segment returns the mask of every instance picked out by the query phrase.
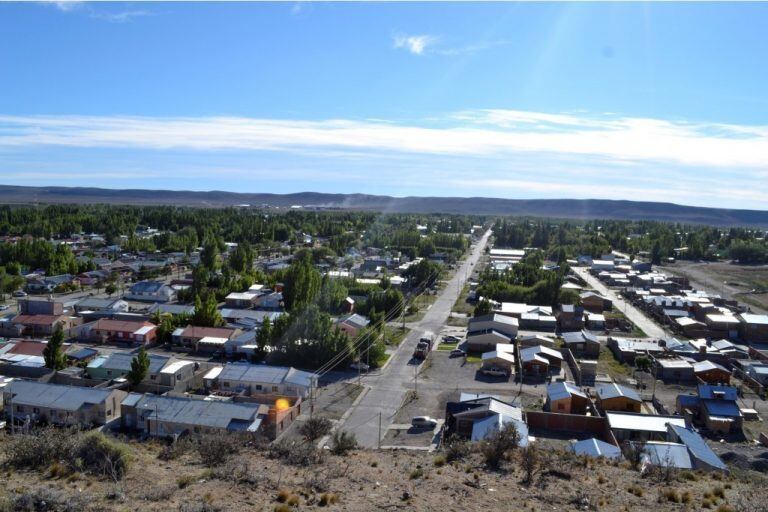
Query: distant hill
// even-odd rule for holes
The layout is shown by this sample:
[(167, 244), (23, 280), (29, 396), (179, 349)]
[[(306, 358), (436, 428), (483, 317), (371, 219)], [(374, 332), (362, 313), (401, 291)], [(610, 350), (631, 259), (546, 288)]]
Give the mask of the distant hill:
[(79, 187), (28, 187), (0, 185), (0, 204), (54, 203), (99, 203), (144, 205), (167, 204), (201, 207), (217, 207), (243, 205), (288, 208), (292, 206), (365, 210), (387, 212), (438, 213), (533, 216), (582, 219), (595, 218), (634, 220), (653, 220), (726, 226), (738, 225), (760, 227), (768, 227), (768, 211), (727, 209), (686, 206), (670, 203), (588, 199), (533, 199), (529, 200), (473, 197), (398, 197), (358, 194), (334, 194), (307, 192), (287, 194), (181, 191), (129, 189), (121, 190)]

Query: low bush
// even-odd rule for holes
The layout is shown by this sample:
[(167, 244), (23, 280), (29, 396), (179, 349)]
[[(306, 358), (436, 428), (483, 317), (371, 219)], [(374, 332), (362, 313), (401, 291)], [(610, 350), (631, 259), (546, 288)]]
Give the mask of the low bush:
[(409, 478), (413, 480), (422, 478), (424, 476), (424, 472), (422, 468), (416, 468), (410, 472)]
[(456, 436), (451, 436), (444, 442), (443, 446), (447, 460), (452, 462), (453, 461), (464, 459), (466, 457), (471, 453), (471, 447), (469, 442)]
[(321, 463), (323, 459), (323, 452), (317, 449), (312, 444), (297, 443), (286, 440), (282, 440), (275, 443), (269, 447), (267, 454), (270, 458), (277, 459), (296, 466), (303, 466)]
[(332, 436), (330, 450), (333, 455), (343, 455), (352, 450), (357, 449), (357, 442), (355, 434), (343, 431), (336, 431)]
[(328, 434), (332, 428), (332, 422), (326, 418), (314, 416), (301, 425), (298, 430), (301, 436), (308, 442), (313, 442)]
[(338, 498), (335, 494), (329, 493), (324, 493), (320, 496), (319, 503), (318, 501), (319, 506), (327, 506), (335, 504), (338, 502)]
[(441, 467), (445, 465), (447, 461), (446, 457), (443, 455), (439, 455), (433, 458), (433, 464), (437, 467)]

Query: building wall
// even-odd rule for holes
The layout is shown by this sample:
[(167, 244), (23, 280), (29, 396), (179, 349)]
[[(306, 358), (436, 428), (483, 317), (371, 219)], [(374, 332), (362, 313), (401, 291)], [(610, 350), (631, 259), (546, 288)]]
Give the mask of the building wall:
[(641, 413), (641, 403), (636, 402), (624, 397), (618, 397), (605, 400), (601, 400), (599, 396), (597, 401), (600, 408), (605, 411), (613, 411), (630, 412)]

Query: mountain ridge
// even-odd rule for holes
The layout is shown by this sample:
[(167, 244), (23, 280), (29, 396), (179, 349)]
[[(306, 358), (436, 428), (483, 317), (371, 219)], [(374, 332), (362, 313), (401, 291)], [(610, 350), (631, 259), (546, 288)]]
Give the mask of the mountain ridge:
[(204, 191), (138, 189), (112, 189), (93, 187), (42, 186), (36, 187), (0, 185), (0, 204), (24, 204), (37, 203), (64, 204), (69, 203), (155, 205), (159, 204), (200, 207), (221, 207), (243, 205), (288, 208), (295, 206), (376, 211), (387, 213), (440, 213), (525, 216), (582, 219), (599, 218), (625, 220), (648, 220), (728, 226), (768, 227), (768, 211), (703, 207), (660, 202), (601, 199), (513, 199), (482, 197), (422, 197), (418, 196), (396, 197), (375, 194), (302, 192), (284, 194), (231, 192), (214, 190)]

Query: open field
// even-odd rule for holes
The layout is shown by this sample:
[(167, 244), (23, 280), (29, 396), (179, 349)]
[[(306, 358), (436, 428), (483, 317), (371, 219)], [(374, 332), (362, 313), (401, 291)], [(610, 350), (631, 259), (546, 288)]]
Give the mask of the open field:
[(690, 262), (680, 261), (674, 264), (661, 267), (672, 274), (688, 278), (693, 287), (707, 290), (711, 292), (720, 294), (728, 298), (732, 298), (749, 305), (755, 312), (768, 313), (768, 265), (739, 265), (723, 262), (708, 263), (704, 262)]

